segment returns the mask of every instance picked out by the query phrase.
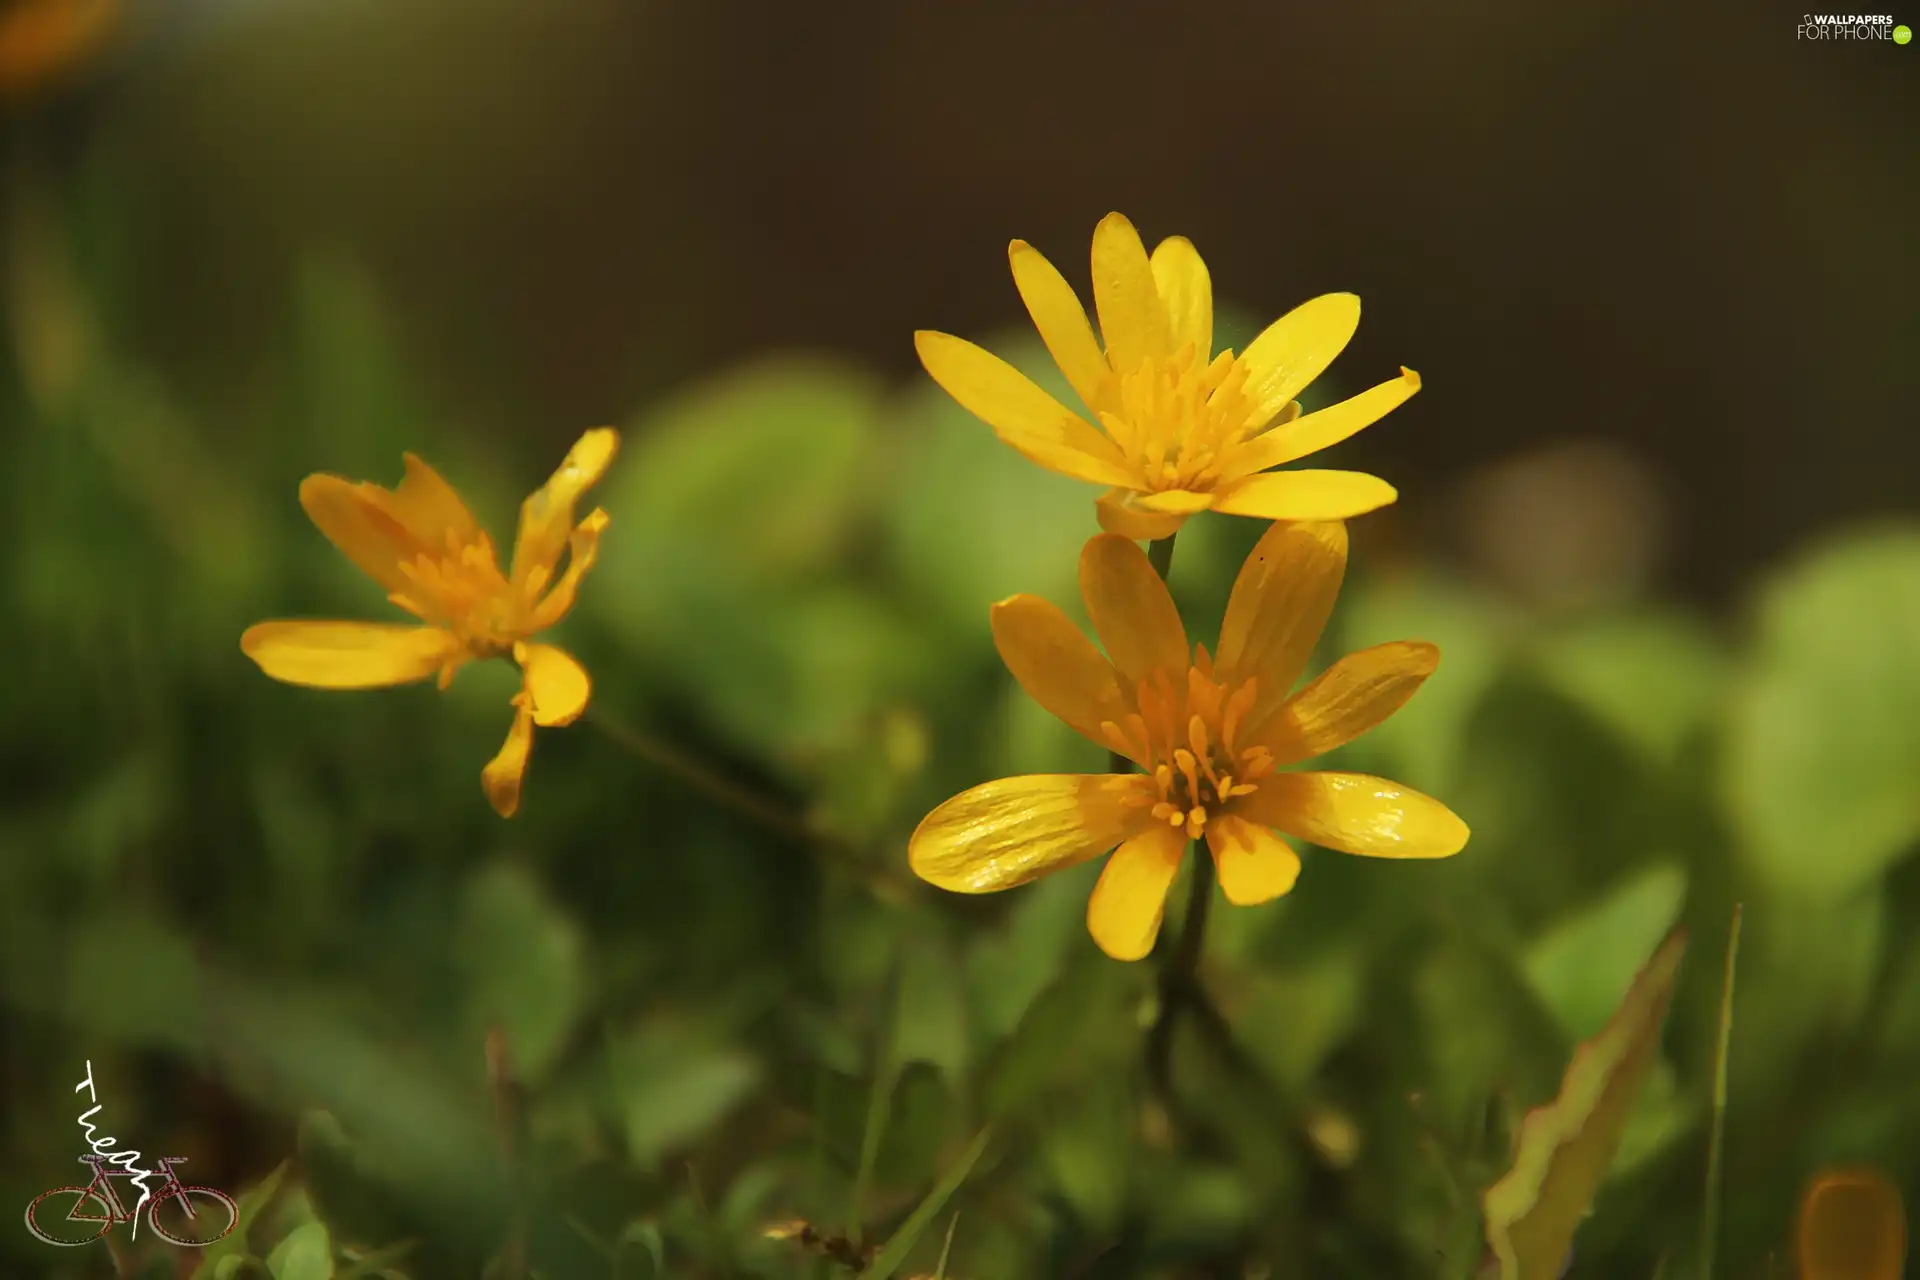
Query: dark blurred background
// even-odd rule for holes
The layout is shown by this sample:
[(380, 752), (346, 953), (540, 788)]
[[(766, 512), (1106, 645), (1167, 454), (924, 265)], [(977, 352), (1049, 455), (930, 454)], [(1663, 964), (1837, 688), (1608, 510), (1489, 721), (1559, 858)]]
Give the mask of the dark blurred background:
[(1913, 48), (1796, 40), (1801, 15), (1776, 4), (1386, 5), (907, 4), (621, 3), (226, 3), (131, 5), (103, 59), (13, 123), (60, 167), (104, 170), (128, 223), (130, 340), (188, 384), (213, 390), (266, 362), (296, 253), (316, 243), (348, 246), (378, 272), (402, 321), (410, 361), (457, 417), (492, 430), (568, 434), (751, 350), (794, 346), (856, 353), (906, 377), (914, 327), (972, 333), (1019, 317), (1001, 254), (1009, 237), (1029, 239), (1081, 281), (1092, 223), (1119, 208), (1150, 238), (1185, 233), (1208, 258), (1220, 296), (1267, 317), (1318, 291), (1356, 290), (1367, 314), (1342, 369), (1419, 368), (1430, 392), (1358, 448), (1380, 474), (1420, 475), (1407, 515), (1484, 465), (1573, 437), (1624, 449), (1658, 484), (1671, 584), (1716, 595), (1809, 529), (1860, 513), (1915, 509), (1920, 438), (1912, 429), (1920, 179), (1911, 133), (1920, 105)]

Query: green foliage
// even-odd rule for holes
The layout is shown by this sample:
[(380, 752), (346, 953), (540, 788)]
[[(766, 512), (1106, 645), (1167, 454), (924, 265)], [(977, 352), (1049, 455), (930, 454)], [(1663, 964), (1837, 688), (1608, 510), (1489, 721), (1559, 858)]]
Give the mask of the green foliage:
[(1746, 852), (1769, 890), (1799, 899), (1842, 900), (1871, 884), (1920, 841), (1920, 668), (1920, 531), (1896, 527), (1861, 533), (1808, 555), (1792, 566), (1766, 591), (1760, 603), (1757, 646), (1744, 674), (1728, 738), (1726, 782)]

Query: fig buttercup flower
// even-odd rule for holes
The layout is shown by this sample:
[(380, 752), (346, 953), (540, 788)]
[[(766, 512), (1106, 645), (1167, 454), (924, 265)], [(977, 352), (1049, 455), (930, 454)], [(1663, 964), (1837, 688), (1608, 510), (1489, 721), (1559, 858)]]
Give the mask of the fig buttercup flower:
[(1146, 772), (1110, 775), (1036, 775), (989, 781), (947, 801), (927, 816), (909, 839), (909, 861), (920, 878), (957, 893), (985, 893), (1010, 888), (1114, 850), (1088, 902), (1088, 927), (1099, 947), (1118, 960), (1144, 958), (1159, 932), (1166, 898), (1189, 841), (1205, 839), (1227, 899), (1238, 906), (1262, 903), (1291, 891), (1302, 864), (1281, 833), (1341, 852), (1387, 858), (1444, 858), (1465, 847), (1469, 828), (1439, 801), (1381, 778), (1346, 772), (1282, 771), (1356, 739), (1402, 706), (1438, 664), (1438, 649), (1422, 642), (1391, 642), (1348, 655), (1293, 694), (1334, 605), (1348, 559), (1345, 527), (1331, 523), (1275, 523), (1237, 573), (1216, 654), (1192, 647), (1166, 587), (1136, 543), (1116, 534), (1097, 535), (1085, 546), (1079, 567), (1082, 593), (1105, 656), (1054, 605), (1031, 595), (1016, 595), (992, 607), (994, 641), (1012, 674), (1037, 702), (1089, 739), (1126, 757)]
[(253, 625), (241, 637), (241, 648), (268, 675), (283, 682), (322, 689), (365, 689), (407, 684), (435, 676), (444, 690), (465, 662), (509, 656), (522, 670), (523, 688), (511, 699), (516, 714), (503, 747), (481, 772), (484, 792), (499, 815), (510, 818), (518, 807), (535, 727), (565, 726), (583, 714), (590, 696), (590, 677), (573, 655), (532, 638), (558, 623), (570, 610), (611, 518), (599, 508), (575, 524), (574, 507), (610, 466), (618, 450), (618, 432), (600, 427), (584, 433), (548, 482), (522, 502), (510, 569), (502, 573), (492, 541), (451, 485), (415, 454), (404, 454), (405, 476), (395, 490), (322, 473), (309, 476), (300, 487), (301, 504), (315, 524), (352, 562), (389, 591), (388, 600), (421, 620), (415, 625), (329, 620), (272, 620)]
[(1190, 516), (1204, 510), (1286, 521), (1343, 521), (1394, 502), (1397, 491), (1377, 476), (1342, 470), (1270, 470), (1337, 444), (1391, 411), (1420, 389), (1414, 371), (1303, 417), (1296, 397), (1331, 364), (1357, 330), (1360, 304), (1350, 292), (1312, 298), (1272, 324), (1239, 353), (1212, 354), (1214, 318), (1210, 274), (1193, 245), (1181, 236), (1164, 239), (1150, 255), (1129, 220), (1112, 212), (1097, 226), (1092, 243), (1093, 297), (1104, 349), (1073, 289), (1048, 260), (1024, 241), (1011, 242), (1009, 256), (1016, 286), (1046, 347), (1099, 426), (1073, 412), (1004, 361), (970, 342), (936, 331), (918, 331), (915, 345), (926, 370), (958, 403), (991, 425), (1004, 441), (1044, 468), (1109, 487), (1096, 508), (1103, 529), (1138, 540), (1166, 539)]

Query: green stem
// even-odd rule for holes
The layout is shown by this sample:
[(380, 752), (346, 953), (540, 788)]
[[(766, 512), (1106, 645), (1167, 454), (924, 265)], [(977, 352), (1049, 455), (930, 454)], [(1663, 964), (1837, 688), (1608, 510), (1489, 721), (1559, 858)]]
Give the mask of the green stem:
[(1172, 1106), (1172, 1044), (1179, 1016), (1190, 1006), (1198, 1008), (1204, 1001), (1197, 973), (1215, 884), (1213, 864), (1200, 839), (1193, 842), (1189, 851), (1192, 866), (1187, 903), (1180, 934), (1174, 946), (1162, 949), (1158, 985), (1158, 1008), (1146, 1042), (1148, 1080), (1157, 1094)]
[(1715, 1061), (1712, 1102), (1712, 1118), (1700, 1243), (1699, 1280), (1711, 1280), (1716, 1251), (1721, 1192), (1724, 1128), (1728, 1097), (1728, 1062), (1732, 1027), (1734, 990), (1744, 904), (1735, 903), (1727, 949)]
[(848, 845), (815, 829), (802, 815), (728, 778), (712, 768), (651, 735), (595, 707), (585, 717), (611, 741), (645, 763), (662, 771), (722, 808), (736, 812), (772, 834), (808, 850), (825, 853), (847, 864), (868, 880), (871, 888), (893, 897), (910, 890), (910, 885), (887, 871), (868, 864)]

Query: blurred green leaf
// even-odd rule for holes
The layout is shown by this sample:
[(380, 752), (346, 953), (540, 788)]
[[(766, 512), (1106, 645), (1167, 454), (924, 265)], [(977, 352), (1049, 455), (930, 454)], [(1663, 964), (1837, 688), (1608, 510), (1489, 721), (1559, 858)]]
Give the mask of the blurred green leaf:
[(331, 1242), (325, 1224), (314, 1222), (298, 1227), (277, 1245), (267, 1259), (268, 1268), (275, 1280), (329, 1280), (333, 1275)]
[(127, 903), (85, 918), (73, 935), (64, 1006), (69, 1016), (88, 1028), (91, 1036), (112, 1038), (129, 1044), (191, 1051), (200, 1043), (199, 1022), (195, 1014), (202, 988), (200, 971), (191, 940), (170, 923)]
[(1876, 886), (1840, 902), (1806, 899), (1757, 905), (1750, 909), (1735, 1005), (1738, 1050), (1730, 1061), (1730, 1089), (1735, 1098), (1771, 1097), (1813, 1048), (1830, 1037), (1852, 1033), (1866, 1013), (1876, 985), (1893, 923), (1891, 905), (1884, 890)]
[(816, 571), (835, 553), (858, 517), (881, 399), (880, 384), (862, 371), (830, 360), (781, 357), (737, 367), (647, 412), (630, 430), (624, 457), (604, 488), (601, 501), (616, 517), (609, 534), (640, 569), (660, 572), (656, 590), (637, 580), (635, 609), (670, 608), (675, 601), (666, 589), (683, 578), (673, 568), (688, 561), (749, 581), (767, 584), (792, 574)]
[(1246, 973), (1232, 1016), (1246, 1048), (1258, 1059), (1277, 1082), (1292, 1090), (1305, 1085), (1336, 1046), (1359, 1022), (1364, 991), (1364, 957), (1356, 948), (1314, 957), (1309, 962), (1283, 970), (1257, 970)]
[(1056, 873), (1014, 892), (1008, 913), (997, 929), (975, 935), (965, 961), (969, 1002), (984, 1044), (997, 1043), (1023, 1019), (1037, 997), (1056, 979), (1064, 959), (1073, 952), (1076, 940), (1085, 935), (1087, 902), (1103, 863), (1097, 862)]
[(1512, 1170), (1484, 1193), (1488, 1242), (1499, 1260), (1501, 1280), (1558, 1280), (1578, 1228), (1605, 1177), (1646, 1076), (1658, 1054), (1661, 1034), (1686, 945), (1685, 933), (1676, 933), (1651, 957), (1602, 1033), (1576, 1050), (1554, 1103), (1529, 1113), (1523, 1125)]
[(224, 1236), (208, 1245), (201, 1251), (200, 1260), (194, 1274), (197, 1280), (207, 1277), (217, 1277), (217, 1269), (228, 1259), (238, 1260), (251, 1251), (250, 1230), (262, 1212), (273, 1200), (289, 1167), (289, 1162), (284, 1162), (236, 1199), (237, 1212), (233, 1228)]
[(509, 863), (497, 863), (480, 871), (468, 884), (461, 907), (459, 958), (468, 978), (469, 1026), (476, 1040), (488, 1027), (498, 1025), (506, 1037), (515, 1075), (523, 1081), (538, 1082), (564, 1044), (586, 999), (584, 945), (577, 926), (549, 899), (540, 883), (523, 868)]
[(673, 1148), (700, 1135), (739, 1105), (760, 1079), (759, 1064), (738, 1049), (684, 1028), (664, 1025), (633, 1031), (612, 1043), (608, 1058), (609, 1082), (633, 1160), (650, 1167)]
[[(1000, 441), (989, 426), (960, 407), (935, 384), (922, 377), (902, 399), (896, 411), (901, 423), (901, 455), (885, 492), (883, 514), (902, 591), (923, 604), (959, 643), (989, 647), (988, 606), (1018, 591), (1041, 595), (1080, 619), (1082, 612), (1077, 585), (1078, 559), (1083, 543), (1099, 532), (1094, 507), (1099, 488), (1045, 470)], [(987, 345), (1056, 396), (1071, 396), (1071, 390), (1031, 330)]]
[(1139, 966), (1122, 966), (1083, 951), (1030, 1005), (1015, 1031), (997, 1047), (989, 1060), (980, 1095), (989, 1118), (1043, 1111), (1049, 1099), (1093, 1076), (1131, 1064), (1138, 1056), (1141, 1032), (1137, 1013), (1147, 976)]
[(1467, 728), (1478, 706), (1509, 660), (1518, 625), (1508, 609), (1486, 594), (1437, 576), (1378, 578), (1354, 575), (1345, 590), (1336, 619), (1340, 653), (1391, 641), (1420, 639), (1438, 645), (1442, 655), (1439, 670), (1407, 705), (1365, 736), (1364, 749), (1387, 757), (1393, 778), (1436, 795), (1448, 795), (1465, 763)]
[(1871, 882), (1920, 841), (1920, 615), (1920, 529), (1894, 527), (1838, 539), (1803, 556), (1768, 585), (1761, 600), (1758, 645), (1734, 704), (1727, 745), (1725, 783), (1752, 864), (1771, 888), (1798, 898), (1840, 899)]
[(1597, 1033), (1620, 1002), (1644, 959), (1677, 922), (1687, 886), (1686, 872), (1674, 865), (1659, 865), (1638, 873), (1602, 898), (1583, 905), (1579, 912), (1555, 924), (1529, 946), (1522, 963), (1529, 982), (1571, 1037), (1583, 1038)]
[(349, 1243), (371, 1247), (391, 1241), (404, 1233), (403, 1218), (391, 1203), (389, 1195), (365, 1172), (355, 1148), (337, 1119), (325, 1111), (310, 1111), (301, 1117), (298, 1132), (298, 1153), (302, 1173), (317, 1216), (330, 1230), (330, 1237)]
[(1717, 712), (1729, 672), (1729, 657), (1700, 623), (1683, 613), (1649, 611), (1594, 620), (1536, 637), (1529, 657), (1548, 685), (1572, 699), (1656, 762), (1670, 764)]
[(1116, 1075), (1093, 1078), (1058, 1103), (1039, 1138), (1041, 1158), (1060, 1195), (1074, 1208), (1085, 1234), (1097, 1238), (1115, 1231), (1127, 1206), (1130, 1174), (1135, 1162), (1134, 1135), (1137, 1128), (1137, 1105), (1129, 1079)]

